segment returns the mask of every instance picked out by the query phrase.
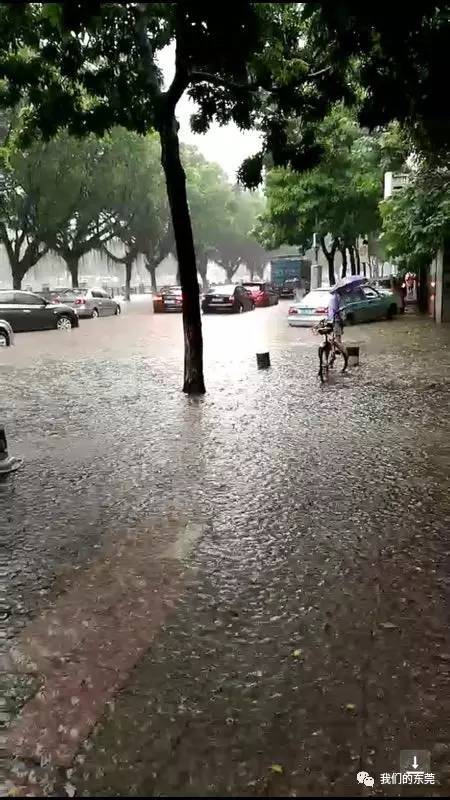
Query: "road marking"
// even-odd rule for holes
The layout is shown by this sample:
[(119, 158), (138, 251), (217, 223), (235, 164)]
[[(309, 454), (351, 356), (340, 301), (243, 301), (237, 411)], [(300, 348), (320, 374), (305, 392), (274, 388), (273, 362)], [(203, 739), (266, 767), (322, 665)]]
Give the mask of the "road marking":
[(55, 604), (34, 621), (24, 630), (11, 648), (10, 659), (17, 672), (37, 671), (44, 681), (39, 693), (25, 705), (19, 717), (6, 732), (0, 743), (9, 754), (40, 761), (43, 757), (56, 765), (66, 766), (71, 763), (82, 741), (87, 737), (103, 711), (106, 702), (125, 684), (131, 670), (150, 646), (166, 616), (175, 605), (183, 586), (187, 559), (207, 527), (205, 522), (192, 523), (185, 519), (169, 518), (156, 524), (141, 525), (139, 529), (128, 533), (104, 550), (69, 590), (58, 598)]

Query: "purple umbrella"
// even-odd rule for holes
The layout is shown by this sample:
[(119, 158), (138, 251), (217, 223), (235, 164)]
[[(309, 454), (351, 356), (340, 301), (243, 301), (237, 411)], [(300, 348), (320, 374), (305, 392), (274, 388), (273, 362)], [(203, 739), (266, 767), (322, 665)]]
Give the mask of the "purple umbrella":
[(352, 275), (347, 277), (340, 279), (334, 286), (330, 288), (330, 292), (333, 293), (337, 292), (355, 288), (367, 282), (367, 278), (359, 275)]

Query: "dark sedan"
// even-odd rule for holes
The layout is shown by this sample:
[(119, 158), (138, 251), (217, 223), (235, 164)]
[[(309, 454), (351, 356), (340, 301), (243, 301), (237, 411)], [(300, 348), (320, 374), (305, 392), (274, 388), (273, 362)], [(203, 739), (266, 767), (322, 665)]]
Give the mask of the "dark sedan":
[(279, 297), (282, 299), (291, 299), (295, 298), (296, 291), (301, 288), (301, 284), (299, 279), (293, 278), (295, 279), (286, 279), (283, 285), (279, 291)]
[(73, 309), (67, 306), (50, 302), (37, 294), (21, 291), (0, 291), (0, 317), (10, 324), (14, 332), (20, 332), (53, 329), (66, 330), (78, 327), (79, 323), (78, 318)]
[(164, 287), (153, 295), (153, 308), (155, 313), (162, 313), (172, 311), (182, 312), (182, 291), (180, 286), (168, 286)]
[(209, 313), (221, 312), (240, 313), (246, 311), (252, 311), (255, 307), (255, 303), (249, 292), (243, 286), (230, 284), (231, 285), (219, 286), (213, 287), (205, 293), (202, 303), (202, 309), (204, 314)]

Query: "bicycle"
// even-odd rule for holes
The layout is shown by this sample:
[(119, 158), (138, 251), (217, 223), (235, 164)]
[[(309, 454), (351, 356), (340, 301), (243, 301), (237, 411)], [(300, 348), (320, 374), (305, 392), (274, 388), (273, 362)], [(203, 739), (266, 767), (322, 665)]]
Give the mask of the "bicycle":
[(348, 365), (348, 355), (346, 349), (341, 343), (336, 340), (333, 322), (323, 320), (313, 327), (313, 333), (324, 336), (324, 342), (318, 347), (319, 363), (319, 370), (318, 374), (322, 383), (325, 381), (324, 374), (324, 368), (328, 378), (329, 369), (333, 367), (336, 359), (337, 355), (341, 355), (344, 361), (344, 365), (341, 371), (343, 374), (346, 370)]

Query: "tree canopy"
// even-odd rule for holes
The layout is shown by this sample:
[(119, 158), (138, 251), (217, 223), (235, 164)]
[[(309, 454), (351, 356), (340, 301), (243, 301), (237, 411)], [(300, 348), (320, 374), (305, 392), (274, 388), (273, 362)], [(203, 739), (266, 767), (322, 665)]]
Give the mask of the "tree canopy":
[[(125, 272), (125, 292), (129, 291), (133, 264), (141, 253), (156, 289), (156, 269), (161, 260), (175, 249), (163, 174), (160, 162), (160, 144), (156, 134), (141, 135), (117, 126), (100, 138), (93, 135), (80, 139), (61, 132), (48, 142), (36, 141), (27, 148), (17, 148), (17, 131), (5, 119), (5, 130), (10, 131), (9, 142), (3, 149), (3, 189), (0, 208), (1, 215), (0, 238), (7, 250), (15, 287), (19, 288), (24, 275), (45, 253), (52, 251), (64, 259), (76, 286), (79, 260), (91, 250), (103, 251), (111, 262), (123, 264)], [(223, 263), (223, 242), (239, 242), (239, 258), (252, 268), (255, 252), (264, 261), (260, 247), (250, 235), (263, 201), (262, 196), (234, 187), (218, 165), (207, 161), (194, 146), (182, 146), (186, 166), (189, 203), (193, 221), (199, 269), (205, 282), (208, 257)]]
[(383, 242), (387, 255), (397, 262), (402, 271), (420, 271), (428, 268), (438, 249), (446, 238), (450, 238), (450, 175), (448, 171), (446, 175), (441, 173), (439, 181), (433, 184), (428, 175), (416, 174), (409, 185), (380, 205), (383, 223)]
[(385, 125), (394, 120), (400, 122), (411, 135), (417, 148), (427, 158), (433, 160), (441, 155), (448, 156), (450, 148), (450, 120), (446, 106), (442, 101), (442, 82), (448, 70), (447, 55), (450, 42), (450, 3), (446, 0), (431, 1), (419, 0), (406, 6), (359, 3), (352, 0), (341, 0), (337, 3), (305, 3), (303, 12), (309, 21), (310, 46), (327, 50), (329, 59), (335, 70), (350, 71), (360, 88), (359, 124), (372, 129)]
[(370, 135), (359, 127), (354, 113), (339, 105), (334, 107), (319, 126), (316, 135), (323, 152), (320, 163), (312, 169), (299, 173), (289, 168), (280, 168), (269, 171), (266, 182), (267, 209), (258, 226), (258, 234), (262, 243), (269, 247), (291, 244), (303, 248), (310, 247), (316, 233), (329, 265), (329, 282), (334, 283), (334, 259), (337, 249), (341, 250), (345, 262), (347, 249), (353, 259), (355, 252), (355, 241), (360, 236), (380, 229), (379, 204), (382, 197), (383, 175), (385, 166), (402, 163), (407, 152), (396, 128)]

